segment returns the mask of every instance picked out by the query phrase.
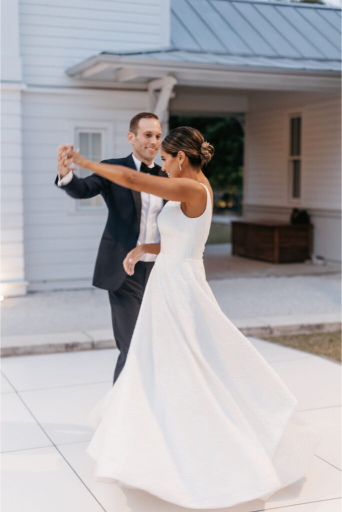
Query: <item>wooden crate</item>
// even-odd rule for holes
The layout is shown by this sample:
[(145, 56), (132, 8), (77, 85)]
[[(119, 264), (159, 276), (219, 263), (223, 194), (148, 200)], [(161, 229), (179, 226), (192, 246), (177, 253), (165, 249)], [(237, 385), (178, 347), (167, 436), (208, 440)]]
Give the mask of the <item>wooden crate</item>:
[(268, 221), (232, 221), (232, 254), (275, 263), (298, 262), (302, 262), (311, 258), (312, 246), (313, 227), (311, 224), (305, 225), (298, 225)]

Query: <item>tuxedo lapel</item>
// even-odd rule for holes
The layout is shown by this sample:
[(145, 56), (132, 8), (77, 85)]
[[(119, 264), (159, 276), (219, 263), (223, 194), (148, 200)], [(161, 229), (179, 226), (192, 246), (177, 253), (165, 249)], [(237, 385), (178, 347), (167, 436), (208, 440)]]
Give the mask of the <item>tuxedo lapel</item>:
[(142, 205), (141, 198), (141, 194), (139, 191), (135, 191), (131, 190), (132, 194), (135, 205), (136, 212), (139, 224), (140, 224), (141, 216), (141, 209)]

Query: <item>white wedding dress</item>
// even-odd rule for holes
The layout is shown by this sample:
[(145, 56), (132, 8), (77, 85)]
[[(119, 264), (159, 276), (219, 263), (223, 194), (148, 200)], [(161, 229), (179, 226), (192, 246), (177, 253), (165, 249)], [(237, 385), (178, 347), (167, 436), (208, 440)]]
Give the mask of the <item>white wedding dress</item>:
[(288, 485), (305, 475), (321, 436), (294, 413), (297, 401), (277, 374), (247, 339), (222, 312), (206, 280), (202, 256), (210, 227), (212, 210), (210, 191), (206, 187), (207, 203), (205, 211), (199, 218), (189, 218), (183, 213), (179, 202), (169, 201), (159, 215), (158, 224), (161, 235), (161, 250), (149, 278), (125, 366), (114, 386), (92, 411), (90, 422), (97, 429), (86, 451), (96, 462), (95, 478), (146, 491), (162, 499), (184, 507), (199, 509), (223, 508), (258, 498), (266, 499), (280, 488)]

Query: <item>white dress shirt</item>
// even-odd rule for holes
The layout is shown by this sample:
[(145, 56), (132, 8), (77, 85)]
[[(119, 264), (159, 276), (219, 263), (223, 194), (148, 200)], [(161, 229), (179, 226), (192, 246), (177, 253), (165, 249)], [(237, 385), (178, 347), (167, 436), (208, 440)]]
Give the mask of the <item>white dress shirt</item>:
[(57, 183), (58, 186), (60, 187), (65, 186), (70, 183), (73, 177), (73, 171), (70, 170), (68, 174), (61, 179), (59, 175), (59, 179)]
[[(160, 234), (157, 225), (157, 218), (163, 207), (163, 199), (152, 194), (141, 192), (141, 198), (142, 206), (141, 210), (140, 231), (139, 237), (137, 242), (137, 246), (146, 243), (156, 243), (160, 242)], [(153, 254), (145, 254), (139, 261), (155, 261), (157, 255)], [(141, 163), (134, 155), (132, 155), (137, 171), (140, 171)], [(155, 162), (153, 162), (149, 167), (153, 167)]]
[[(163, 199), (149, 193), (141, 192), (141, 198), (142, 206), (141, 210), (140, 231), (139, 237), (137, 242), (137, 246), (146, 243), (156, 243), (160, 242), (160, 234), (157, 225), (157, 218), (163, 207)], [(71, 170), (66, 176), (61, 179), (59, 179), (57, 183), (59, 187), (65, 186), (70, 183), (73, 177), (73, 173)], [(157, 255), (153, 254), (145, 254), (139, 261), (155, 261)], [(132, 154), (132, 155), (137, 171), (140, 171), (141, 161), (139, 160)], [(155, 166), (153, 161), (149, 167)]]

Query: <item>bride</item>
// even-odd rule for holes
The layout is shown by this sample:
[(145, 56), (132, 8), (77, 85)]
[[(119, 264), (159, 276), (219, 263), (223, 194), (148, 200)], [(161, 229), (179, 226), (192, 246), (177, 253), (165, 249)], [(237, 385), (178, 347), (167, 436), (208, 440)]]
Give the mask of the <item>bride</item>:
[(273, 369), (246, 338), (222, 312), (206, 280), (203, 262), (203, 252), (211, 224), (213, 195), (210, 185), (202, 170), (203, 165), (211, 160), (214, 150), (197, 129), (182, 127), (171, 131), (162, 144), (161, 155), (168, 180), (119, 166), (92, 162), (85, 159), (69, 145), (61, 155), (67, 162), (88, 169), (121, 186), (156, 195), (168, 200), (158, 219), (162, 243), (141, 245), (129, 253), (124, 262), (126, 273), (132, 274), (136, 263), (145, 252), (159, 254), (147, 285), (125, 366), (115, 385), (92, 411), (92, 422), (96, 430), (86, 452), (97, 462), (95, 476), (98, 480), (115, 482), (119, 485), (141, 489), (172, 503), (194, 509), (211, 509), (227, 507), (255, 499), (266, 499), (276, 491), (305, 476), (320, 435), (298, 417), (295, 411), (297, 401)]

